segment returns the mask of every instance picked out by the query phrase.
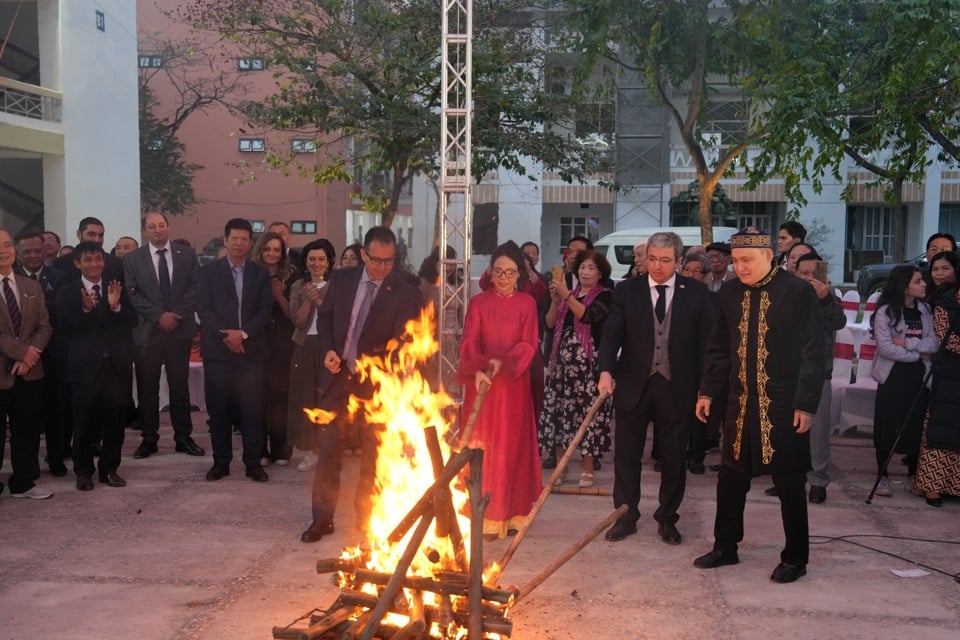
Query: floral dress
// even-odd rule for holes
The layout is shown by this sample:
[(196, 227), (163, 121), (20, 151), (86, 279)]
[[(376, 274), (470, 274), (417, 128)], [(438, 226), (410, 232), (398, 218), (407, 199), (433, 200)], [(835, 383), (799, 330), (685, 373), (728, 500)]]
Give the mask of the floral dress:
[[(612, 290), (603, 290), (586, 308), (581, 322), (590, 325), (590, 357), (574, 331), (574, 315), (570, 312), (563, 314), (563, 326), (555, 358), (551, 359), (545, 385), (544, 405), (538, 428), (540, 449), (549, 455), (556, 448), (565, 449), (573, 439), (588, 411), (598, 396), (597, 386), (598, 376), (595, 366), (600, 334), (612, 300)], [(579, 452), (584, 456), (600, 457), (611, 450), (610, 427), (613, 415), (612, 397), (605, 401), (594, 418), (579, 446)], [(584, 297), (577, 293), (577, 298), (582, 301)]]

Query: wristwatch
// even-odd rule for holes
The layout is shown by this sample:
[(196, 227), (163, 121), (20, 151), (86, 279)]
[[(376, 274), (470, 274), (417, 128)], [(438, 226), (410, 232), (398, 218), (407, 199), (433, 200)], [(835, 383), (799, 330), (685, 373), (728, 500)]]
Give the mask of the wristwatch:
[(241, 330), (240, 329), (240, 334), (243, 341), (245, 341), (248, 339), (248, 335), (245, 331)]

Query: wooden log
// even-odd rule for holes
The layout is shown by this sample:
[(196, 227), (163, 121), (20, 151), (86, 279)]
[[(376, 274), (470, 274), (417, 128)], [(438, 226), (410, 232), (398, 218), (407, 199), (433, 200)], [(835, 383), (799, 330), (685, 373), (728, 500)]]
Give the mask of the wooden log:
[(501, 558), (497, 563), (495, 570), (488, 576), (488, 582), (495, 584), (511, 560), (517, 549), (524, 539), (531, 524), (536, 518), (557, 482), (566, 468), (570, 458), (585, 435), (590, 424), (609, 394), (602, 392), (588, 410), (577, 431), (557, 465), (547, 484), (542, 491), (527, 517)]
[(459, 452), (451, 456), (440, 475), (432, 486), (427, 489), (415, 505), (404, 517), (388, 537), (388, 543), (397, 544), (406, 534), (413, 525), (428, 509), (433, 510), (433, 498), (435, 490), (439, 487), (447, 487), (453, 479), (470, 460), (473, 454), (468, 450)]
[[(428, 625), (436, 622), (441, 629), (445, 629), (451, 624), (465, 625), (469, 616), (469, 612), (455, 612), (449, 602), (449, 596), (441, 596), (440, 605), (436, 606), (424, 606), (426, 620)], [(494, 633), (509, 636), (512, 632), (512, 621), (504, 617), (498, 612), (491, 612), (483, 620), (483, 632)], [(340, 598), (346, 604), (371, 609), (377, 605), (380, 600), (377, 596), (351, 590), (342, 590)], [(391, 611), (403, 615), (409, 615), (409, 611)], [(444, 598), (448, 604), (444, 606)]]
[(628, 505), (622, 505), (605, 518), (576, 542), (520, 589), (516, 599), (518, 603), (564, 564), (581, 550), (615, 521), (629, 510)]
[(482, 495), (482, 467), (484, 451), (479, 449), (474, 451), (474, 456), (470, 463), (470, 473), (467, 483), (471, 507), (471, 542), (468, 592), (469, 610), (467, 628), (469, 640), (482, 640), (483, 634), (482, 592), (483, 580), (483, 520), (486, 507), (489, 501), (489, 495)]
[[(456, 514), (448, 484), (442, 489), (435, 492), (436, 497), (435, 512), (437, 516), (437, 537), (449, 537), (453, 547), (455, 560), (459, 569), (464, 571), (468, 570), (465, 547)], [(435, 480), (440, 477), (444, 464), (436, 428), (428, 427), (425, 431), (426, 444), (433, 467)]]
[(451, 597), (448, 595), (441, 595), (439, 599), (439, 603), (436, 614), (436, 620), (441, 630), (445, 633), (454, 622), (454, 618)]
[[(474, 402), (470, 413), (461, 430), (457, 446), (457, 450), (463, 450), (470, 442), (475, 425), (480, 413), (485, 396), (489, 390), (489, 386), (486, 382), (481, 382)], [(488, 376), (491, 373), (487, 371)]]
[(316, 570), (318, 574), (332, 573), (336, 572), (353, 573), (357, 568), (362, 566), (362, 560), (358, 557), (350, 558), (329, 558), (317, 560), (316, 566)]
[[(402, 581), (402, 586), (411, 590), (456, 596), (465, 596), (468, 592), (468, 574), (456, 574), (452, 572), (444, 572), (445, 579), (431, 578), (415, 576), (405, 576)], [(393, 574), (364, 569), (357, 569), (353, 575), (358, 582), (379, 585), (386, 585)], [(482, 589), (482, 599), (501, 604), (508, 604), (515, 595), (509, 591), (494, 589), (484, 585)]]
[(577, 486), (567, 485), (562, 485), (560, 486), (554, 486), (550, 492), (554, 494), (573, 495), (608, 496), (612, 496), (612, 492), (610, 488), (592, 487), (582, 488)]
[(422, 593), (416, 591), (409, 603), (408, 612), (410, 620), (408, 624), (403, 627), (393, 636), (392, 640), (411, 640), (424, 633), (427, 628), (426, 618)]
[[(355, 640), (364, 634), (369, 625), (369, 622), (373, 616), (374, 610), (368, 609), (359, 615), (353, 625), (346, 629), (340, 636), (340, 640)], [(379, 623), (375, 626), (379, 627)]]
[(398, 561), (395, 571), (391, 579), (381, 592), (379, 601), (373, 610), (369, 620), (359, 637), (363, 640), (371, 640), (381, 621), (389, 609), (393, 599), (400, 589), (404, 578), (409, 567), (418, 551), (427, 532), (433, 520), (433, 508), (432, 503), (426, 507), (425, 512), (410, 539), (404, 553)]

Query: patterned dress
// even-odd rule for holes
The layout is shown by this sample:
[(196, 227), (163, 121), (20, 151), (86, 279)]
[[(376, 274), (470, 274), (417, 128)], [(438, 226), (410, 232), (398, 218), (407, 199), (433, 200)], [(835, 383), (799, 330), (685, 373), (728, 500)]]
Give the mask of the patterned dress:
[[(960, 453), (950, 450), (929, 448), (927, 445), (928, 413), (923, 428), (915, 486), (920, 491), (944, 494), (960, 496)], [(954, 332), (947, 341), (941, 361), (935, 370), (934, 376), (948, 376), (954, 380), (960, 373), (960, 338)], [(934, 327), (938, 340), (942, 341), (950, 327), (950, 312), (943, 306), (934, 301)], [(960, 303), (960, 289), (956, 294), (955, 302), (949, 306), (956, 308), (956, 303)], [(933, 383), (936, 390), (936, 378)]]
[[(602, 325), (607, 316), (612, 299), (612, 291), (607, 290), (600, 293), (586, 309), (581, 319), (583, 323), (591, 325), (592, 359), (588, 359), (586, 351), (574, 332), (574, 317), (572, 313), (565, 313), (556, 361), (550, 363), (545, 386), (544, 405), (539, 424), (540, 449), (549, 455), (556, 448), (565, 449), (572, 440), (588, 411), (598, 396), (595, 364)], [(593, 420), (579, 446), (580, 455), (600, 457), (611, 450), (610, 426), (613, 414), (612, 396), (603, 403)]]

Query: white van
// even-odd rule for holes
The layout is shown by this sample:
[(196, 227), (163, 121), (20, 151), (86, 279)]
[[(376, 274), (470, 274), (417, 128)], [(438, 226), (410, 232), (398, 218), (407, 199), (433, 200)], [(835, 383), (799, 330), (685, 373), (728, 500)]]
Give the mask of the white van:
[[(603, 254), (611, 264), (613, 278), (623, 277), (633, 264), (633, 249), (636, 244), (647, 241), (652, 234), (658, 232), (673, 232), (680, 236), (685, 248), (702, 244), (700, 227), (644, 227), (617, 231), (607, 235), (594, 242), (594, 249)], [(730, 237), (739, 230), (731, 227), (713, 227), (713, 234), (714, 242), (729, 242)]]

